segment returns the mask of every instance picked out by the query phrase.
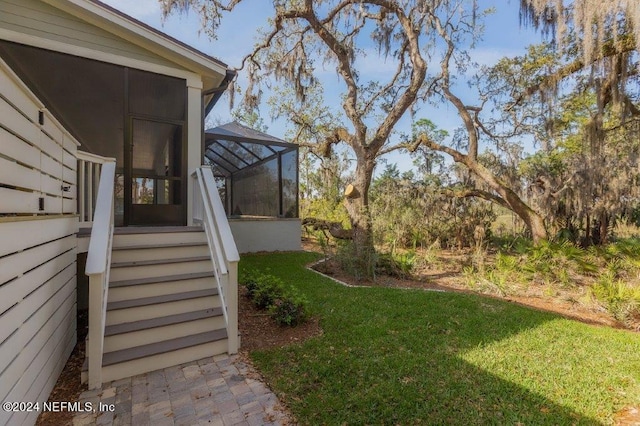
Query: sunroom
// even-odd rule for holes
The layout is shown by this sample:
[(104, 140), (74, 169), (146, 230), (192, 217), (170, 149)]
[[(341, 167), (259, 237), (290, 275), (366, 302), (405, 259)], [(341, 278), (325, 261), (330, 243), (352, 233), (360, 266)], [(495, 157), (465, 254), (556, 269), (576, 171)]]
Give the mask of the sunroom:
[(247, 252), (285, 250), (300, 250), (301, 225), (298, 216), (298, 146), (262, 132), (253, 129), (236, 122), (205, 130), (205, 163), (211, 165), (230, 225), (240, 252)]

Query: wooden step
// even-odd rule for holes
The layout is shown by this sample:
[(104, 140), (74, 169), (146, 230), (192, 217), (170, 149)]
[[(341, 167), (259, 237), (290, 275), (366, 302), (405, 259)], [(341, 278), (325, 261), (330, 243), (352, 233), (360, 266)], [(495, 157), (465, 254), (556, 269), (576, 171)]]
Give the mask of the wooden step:
[(214, 308), (161, 317), (153, 319), (113, 325), (105, 327), (105, 337), (153, 328), (205, 318), (219, 316), (223, 315), (222, 308), (218, 307), (219, 308)]
[[(226, 330), (220, 329), (167, 340), (162, 342), (145, 345), (118, 351), (108, 352), (103, 355), (102, 379), (103, 383), (185, 363), (227, 352), (227, 335)], [(85, 358), (82, 375), (83, 379), (86, 383), (88, 362)]]
[(113, 245), (114, 249), (132, 246), (161, 245), (187, 243), (207, 243), (206, 235), (201, 227), (128, 227), (126, 228), (116, 228), (114, 231)]
[(157, 277), (195, 273), (209, 272), (213, 270), (213, 265), (209, 256), (198, 256), (189, 258), (175, 259), (147, 260), (142, 261), (120, 262), (112, 263), (110, 273), (110, 281), (118, 281)]
[(127, 227), (118, 227), (114, 228), (114, 235), (125, 235), (148, 234), (177, 233), (190, 232), (203, 232), (203, 228), (200, 226), (129, 226)]
[(107, 304), (107, 312), (116, 310), (161, 304), (177, 301), (192, 299), (209, 296), (214, 296), (218, 294), (217, 289), (206, 289), (208, 290), (203, 290), (165, 295), (136, 299), (127, 300), (118, 302), (112, 302)]
[(205, 242), (187, 242), (185, 243), (173, 243), (157, 244), (137, 245), (114, 248), (112, 254), (112, 263), (120, 263), (138, 261), (186, 258), (206, 256), (210, 256), (208, 246)]
[[(145, 349), (139, 348), (130, 349), (105, 354), (108, 363), (103, 362), (103, 368), (102, 373), (104, 382), (115, 380), (181, 364), (224, 353), (227, 351), (226, 330), (218, 330), (212, 332), (202, 333), (152, 345), (145, 345)], [(107, 364), (116, 360), (121, 362)], [(151, 352), (158, 352), (153, 355), (148, 354)], [(125, 361), (128, 357), (133, 359)]]
[(160, 317), (144, 320), (107, 326), (105, 330), (104, 352), (111, 352), (181, 337), (225, 328), (225, 323), (222, 308), (218, 307), (207, 309)]
[(196, 262), (205, 260), (210, 260), (210, 256), (198, 256), (184, 259), (179, 258), (177, 259), (163, 259), (159, 260), (155, 259), (140, 261), (128, 261), (112, 263), (111, 265), (111, 269), (143, 266), (150, 266), (167, 264), (187, 262)]
[(212, 272), (202, 272), (158, 277), (144, 278), (111, 282), (109, 286), (108, 301), (112, 302), (133, 299), (137, 299), (156, 296), (200, 290), (204, 290), (216, 287), (216, 283)]
[(207, 246), (206, 242), (195, 241), (197, 242), (170, 243), (158, 244), (145, 244), (129, 246), (126, 246), (114, 248), (114, 250), (122, 251), (142, 249), (159, 248), (185, 247), (190, 246)]
[[(203, 228), (200, 226), (158, 226), (154, 227), (136, 226), (132, 226), (128, 227), (114, 227), (113, 236), (124, 235), (158, 234), (192, 232), (203, 232)], [(78, 229), (77, 237), (82, 238), (91, 236), (92, 228), (90, 227), (83, 227)]]
[(135, 279), (130, 280), (114, 281), (112, 280), (109, 285), (110, 292), (112, 288), (117, 288), (130, 286), (134, 286), (157, 283), (178, 281), (201, 278), (206, 277), (213, 277), (213, 272), (205, 272), (203, 273), (192, 273), (159, 277), (155, 277)]
[(220, 307), (221, 303), (218, 294), (217, 289), (201, 290), (177, 293), (134, 299), (109, 302), (107, 305), (106, 326), (137, 321), (141, 321), (156, 318), (163, 316), (174, 315), (189, 312)]
[(116, 364), (161, 354), (165, 354), (173, 351), (216, 341), (222, 340), (227, 338), (227, 333), (225, 329), (216, 330), (182, 337), (151, 344), (137, 346), (130, 349), (104, 353), (103, 358), (103, 367)]

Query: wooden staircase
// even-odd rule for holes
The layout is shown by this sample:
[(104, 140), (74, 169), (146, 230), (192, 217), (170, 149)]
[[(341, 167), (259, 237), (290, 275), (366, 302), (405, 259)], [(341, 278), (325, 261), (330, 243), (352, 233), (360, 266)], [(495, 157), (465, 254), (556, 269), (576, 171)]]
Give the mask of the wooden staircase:
[[(161, 227), (145, 228), (116, 228), (114, 233), (105, 326), (102, 367), (102, 381), (107, 382), (227, 352), (227, 333), (205, 234), (201, 227)], [(86, 361), (82, 376), (83, 383), (87, 380)]]

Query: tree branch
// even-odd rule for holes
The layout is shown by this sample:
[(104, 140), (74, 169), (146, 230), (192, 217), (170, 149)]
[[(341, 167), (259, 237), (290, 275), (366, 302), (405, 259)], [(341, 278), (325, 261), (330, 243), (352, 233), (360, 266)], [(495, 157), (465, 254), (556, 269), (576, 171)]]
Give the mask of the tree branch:
[(450, 90), (450, 72), (449, 67), (451, 59), (455, 50), (455, 44), (439, 17), (435, 16), (433, 17), (436, 29), (447, 45), (447, 50), (441, 62), (441, 76), (442, 78), (441, 89), (445, 98), (453, 104), (462, 120), (469, 138), (469, 143), (468, 156), (474, 160), (477, 159), (478, 149), (479, 135), (472, 116), (469, 111), (460, 98), (459, 98)]
[(475, 188), (471, 188), (465, 187), (467, 188), (445, 189), (441, 191), (442, 194), (453, 198), (459, 198), (476, 197), (484, 199), (488, 201), (494, 202), (508, 209), (511, 209), (511, 206), (501, 197), (490, 192)]
[[(389, 93), (394, 86), (396, 86), (398, 80), (404, 70), (405, 66), (405, 55), (401, 53), (398, 65), (395, 73), (389, 83), (383, 87), (366, 102), (363, 108), (363, 112), (365, 113), (371, 109), (373, 104), (383, 95)], [(406, 51), (407, 47), (406, 41), (404, 41), (400, 50), (402, 52)]]
[(560, 68), (552, 74), (547, 75), (539, 82), (526, 88), (508, 109), (514, 108), (518, 104), (536, 93), (542, 92), (553, 89), (562, 80), (582, 70), (588, 65), (593, 65), (605, 58), (634, 51), (636, 47), (635, 37), (631, 33), (621, 37), (616, 41), (610, 40), (603, 44), (600, 54), (594, 58), (586, 65), (582, 57)]
[[(303, 17), (309, 24), (317, 35), (334, 54), (338, 62), (338, 71), (343, 78), (347, 87), (347, 94), (343, 103), (343, 107), (361, 140), (366, 137), (366, 126), (362, 120), (362, 116), (358, 113), (357, 108), (358, 89), (354, 73), (348, 48), (336, 38), (334, 34), (326, 28), (324, 23), (320, 21), (313, 10), (313, 0), (305, 0), (305, 12)], [(358, 150), (357, 146), (353, 146), (354, 150)]]
[(426, 76), (427, 65), (421, 53), (419, 39), (419, 35), (420, 27), (415, 25), (404, 12), (397, 2), (386, 0), (370, 0), (370, 4), (375, 4), (388, 10), (396, 16), (403, 29), (403, 34), (406, 39), (406, 44), (408, 48), (409, 56), (412, 66), (411, 70), (410, 83), (408, 87), (393, 106), (383, 121), (377, 129), (374, 136), (369, 145), (372, 151), (376, 152), (384, 145), (395, 125), (402, 116), (415, 101)]

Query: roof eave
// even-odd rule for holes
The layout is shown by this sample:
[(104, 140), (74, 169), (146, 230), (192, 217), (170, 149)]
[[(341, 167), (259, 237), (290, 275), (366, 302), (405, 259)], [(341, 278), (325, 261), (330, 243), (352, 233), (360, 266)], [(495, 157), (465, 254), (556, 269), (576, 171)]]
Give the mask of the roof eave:
[(205, 117), (209, 114), (212, 109), (217, 103), (223, 94), (229, 86), (230, 82), (234, 79), (236, 75), (236, 71), (231, 70), (227, 70), (225, 77), (217, 88), (212, 89), (203, 91), (203, 96), (210, 95), (209, 99), (204, 101), (206, 101), (205, 110)]
[(169, 60), (178, 64), (188, 70), (201, 75), (210, 75), (214, 73), (219, 75), (221, 79), (225, 78), (228, 68), (226, 64), (187, 45), (174, 38), (155, 29), (127, 15), (120, 11), (97, 0), (42, 0), (43, 2), (80, 18), (96, 26), (153, 52)]

